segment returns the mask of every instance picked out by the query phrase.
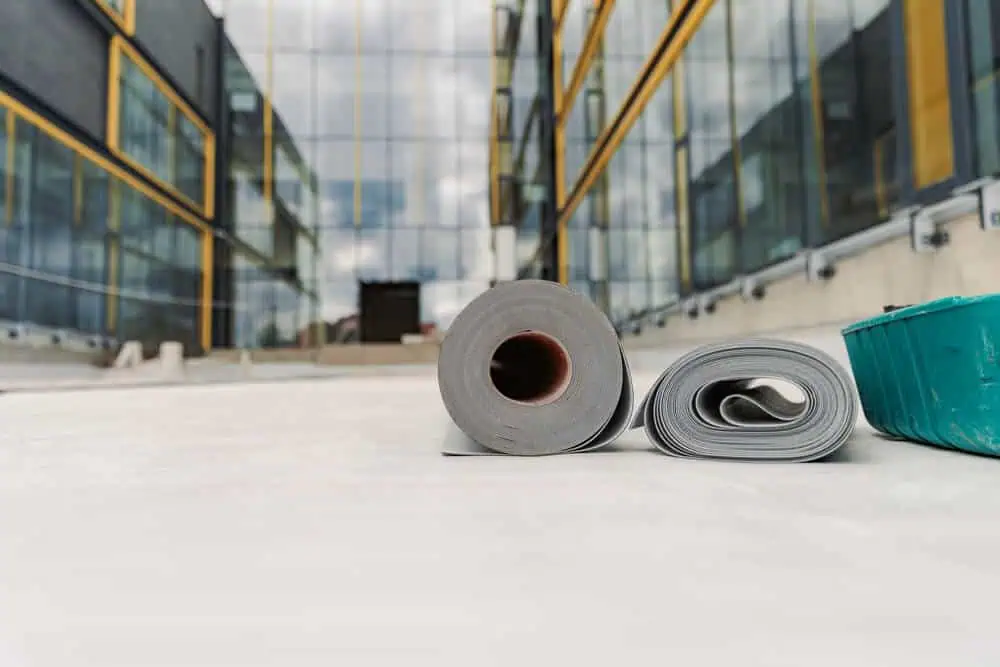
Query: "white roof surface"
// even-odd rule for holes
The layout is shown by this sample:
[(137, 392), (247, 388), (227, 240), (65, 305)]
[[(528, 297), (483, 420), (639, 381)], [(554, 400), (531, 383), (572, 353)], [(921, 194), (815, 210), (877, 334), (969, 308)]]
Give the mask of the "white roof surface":
[[(630, 434), (617, 452), (535, 459), (441, 457), (437, 451), (446, 421), (431, 369), (413, 369), (383, 377), (351, 376), (267, 383), (0, 395), (0, 666), (134, 667), (603, 665), (673, 664), (778, 667), (1000, 665), (997, 601), (1000, 595), (1000, 462), (877, 438), (863, 426), (840, 462), (801, 465), (740, 464), (673, 460), (650, 451), (640, 433)], [(670, 353), (636, 354), (640, 385), (645, 389)], [(805, 339), (835, 350), (839, 340), (830, 333)]]

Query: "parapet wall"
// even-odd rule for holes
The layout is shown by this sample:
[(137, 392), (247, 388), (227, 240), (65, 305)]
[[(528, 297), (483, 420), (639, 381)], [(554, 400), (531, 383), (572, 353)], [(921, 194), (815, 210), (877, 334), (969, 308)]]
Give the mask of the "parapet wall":
[(625, 337), (626, 348), (652, 347), (740, 336), (761, 335), (779, 331), (853, 322), (882, 312), (882, 306), (912, 304), (947, 296), (1000, 292), (1000, 234), (981, 231), (978, 216), (966, 216), (947, 225), (951, 243), (933, 253), (919, 254), (912, 251), (909, 236), (899, 237), (855, 256), (837, 261), (835, 276), (828, 281), (809, 282), (803, 273), (767, 285), (765, 297), (759, 301), (743, 301), (739, 295), (718, 300), (714, 314), (703, 313), (695, 320), (681, 313), (670, 316), (664, 328), (646, 327), (640, 335)]

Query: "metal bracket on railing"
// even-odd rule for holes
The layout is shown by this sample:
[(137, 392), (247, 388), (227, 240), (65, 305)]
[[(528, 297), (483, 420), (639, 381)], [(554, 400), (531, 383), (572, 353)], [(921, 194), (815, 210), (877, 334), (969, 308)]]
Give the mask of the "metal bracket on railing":
[(740, 291), (742, 299), (747, 302), (759, 300), (763, 299), (766, 294), (766, 289), (764, 284), (755, 277), (746, 277), (741, 280), (740, 287)]
[(911, 245), (914, 252), (919, 253), (927, 253), (934, 252), (950, 242), (950, 235), (944, 228), (935, 221), (932, 214), (925, 209), (920, 209), (910, 213)]
[(954, 190), (953, 194), (957, 196), (968, 194), (974, 194), (977, 198), (981, 229), (985, 231), (993, 231), (1000, 230), (1000, 182), (998, 174), (991, 177), (977, 179)]
[(804, 250), (785, 260), (748, 276), (736, 277), (725, 285), (706, 293), (690, 296), (662, 311), (664, 315), (682, 314), (692, 319), (715, 312), (717, 301), (739, 294), (745, 302), (766, 298), (767, 286), (794, 275), (800, 275), (804, 268), (810, 282), (830, 281), (837, 273), (836, 263), (878, 245), (910, 235), (915, 252), (932, 252), (950, 243), (947, 224), (975, 211), (978, 197), (982, 228), (1000, 231), (1000, 172), (993, 178), (982, 179), (955, 190), (952, 197), (926, 206), (908, 206), (894, 210), (888, 220), (813, 250)]
[(716, 311), (716, 305), (717, 299), (712, 295), (702, 295), (699, 300), (699, 310), (704, 313), (710, 315)]
[(21, 341), (26, 338), (27, 328), (23, 323), (13, 323), (5, 322), (5, 330), (6, 338), (11, 341)]
[(836, 274), (836, 268), (830, 258), (824, 253), (820, 251), (809, 251), (806, 256), (806, 270), (808, 281), (813, 282), (826, 281), (832, 279)]
[(700, 304), (698, 299), (694, 298), (686, 300), (682, 306), (683, 313), (692, 319), (697, 319), (700, 314)]
[(978, 189), (979, 201), (980, 223), (982, 229), (986, 231), (993, 231), (1000, 230), (1000, 181), (991, 179), (989, 183)]

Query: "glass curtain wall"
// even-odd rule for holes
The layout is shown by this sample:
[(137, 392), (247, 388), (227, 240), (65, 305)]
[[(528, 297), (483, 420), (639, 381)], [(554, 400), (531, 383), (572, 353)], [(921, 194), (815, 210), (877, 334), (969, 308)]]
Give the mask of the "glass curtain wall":
[(201, 119), (186, 105), (124, 39), (117, 35), (112, 41), (111, 53), (112, 73), (118, 72), (118, 80), (111, 83), (110, 103), (113, 107), (113, 124), (109, 144), (116, 153), (149, 178), (185, 200), (208, 219), (214, 215), (207, 173), (214, 160), (214, 136)]
[(968, 35), (967, 54), (969, 69), (966, 82), (972, 113), (975, 172), (978, 177), (988, 177), (1000, 173), (1000, 89), (997, 78), (1000, 67), (1000, 0), (964, 0), (965, 7), (966, 29)]
[[(660, 88), (613, 157), (608, 167), (569, 222), (567, 243), (570, 286), (596, 299), (615, 322), (669, 301), (677, 291), (675, 186), (673, 160), (674, 138), (671, 82), (669, 78)], [(605, 123), (616, 114), (670, 15), (668, 0), (618, 0), (605, 30), (601, 49), (572, 108), (566, 129), (566, 166), (567, 192), (571, 189)], [(592, 4), (585, 0), (573, 0), (564, 21), (563, 79), (568, 85), (586, 33)], [(601, 261), (606, 268), (607, 281), (594, 279), (590, 261)]]
[(207, 226), (148, 187), (116, 170), (0, 92), (0, 318), (9, 324), (24, 323), (97, 337), (137, 340), (153, 345), (163, 340), (183, 341), (186, 350), (196, 351), (203, 346), (209, 310), (204, 301), (203, 245), (208, 235)]
[[(594, 287), (586, 278), (594, 253), (588, 244), (605, 238), (609, 279), (609, 313), (616, 319), (668, 304), (680, 294), (721, 285), (736, 277), (790, 257), (804, 247), (832, 241), (883, 221), (900, 196), (893, 74), (906, 63), (893, 62), (888, 0), (849, 0), (833, 3), (816, 0), (774, 0), (764, 12), (752, 0), (718, 0), (618, 151), (569, 225), (570, 280), (585, 291)], [(625, 0), (616, 4), (604, 41), (603, 93), (604, 117), (613, 117), (668, 18), (668, 1)], [(595, 107), (580, 97), (573, 109), (566, 154), (568, 189), (575, 183), (597, 129), (587, 125)], [(574, 2), (566, 25), (566, 79), (574, 61), (573, 38), (578, 42), (586, 30), (586, 2)], [(605, 237), (586, 231), (597, 223), (594, 214), (606, 215), (609, 232)]]
[[(509, 191), (512, 201), (502, 202), (500, 206), (512, 206), (514, 210), (509, 217), (517, 226), (517, 266), (528, 277), (541, 277), (539, 247), (543, 234), (543, 222), (553, 197), (551, 178), (551, 150), (547, 143), (552, 119), (548, 117), (548, 90), (551, 76), (545, 54), (540, 48), (543, 35), (539, 34), (544, 6), (549, 0), (499, 0), (496, 4), (503, 23), (498, 27), (497, 68), (497, 98), (508, 94), (512, 100), (510, 106), (512, 133), (509, 150), (514, 186)], [(503, 69), (509, 69), (509, 75), (503, 75)], [(501, 197), (509, 192), (501, 188)]]
[(897, 199), (895, 113), (888, 0), (851, 0), (831, 4), (816, 0), (777, 0), (766, 13), (745, 0), (719, 0), (683, 55), (689, 120), (691, 255), (679, 259), (691, 265), (689, 290), (709, 289), (792, 256), (805, 246), (827, 243), (883, 221)]
[(177, 109), (130, 58), (123, 58), (121, 82), (121, 135), (118, 140), (123, 152), (155, 175), (158, 179), (175, 187), (192, 202), (199, 202), (204, 195), (204, 169), (205, 161), (204, 138), (201, 133), (187, 117), (179, 113)]
[(226, 223), (237, 240), (229, 261), (234, 304), (227, 309), (234, 345), (244, 348), (304, 346), (318, 344), (317, 280), (316, 175), (287, 129), (280, 109), (269, 105), (265, 92), (268, 72), (254, 74), (230, 41), (226, 43), (225, 62), (228, 123), (228, 139), (226, 192)]
[(420, 281), (424, 327), (446, 327), (461, 307), (488, 286), (490, 277), (488, 146), (490, 87), (491, 3), (462, 0), (344, 0), (229, 0), (224, 11), (227, 33), (254, 77), (270, 91), (275, 110), (307, 163), (315, 167), (317, 185), (316, 220), (322, 257), (318, 289), (325, 323), (333, 338), (356, 328), (359, 281)]

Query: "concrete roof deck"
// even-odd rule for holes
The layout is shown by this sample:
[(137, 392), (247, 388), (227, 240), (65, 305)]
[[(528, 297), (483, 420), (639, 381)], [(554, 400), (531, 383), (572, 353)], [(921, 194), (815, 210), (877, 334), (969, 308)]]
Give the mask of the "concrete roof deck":
[[(743, 464), (673, 460), (650, 451), (641, 433), (631, 433), (615, 452), (538, 459), (441, 457), (437, 451), (446, 421), (431, 367), (383, 376), (362, 373), (282, 382), (41, 393), (8, 393), (0, 402), (0, 665), (135, 667), (357, 665), (629, 665), (662, 660), (684, 665), (832, 666), (855, 665), (1000, 665), (996, 602), (1000, 597), (1000, 462), (881, 439), (863, 424), (845, 454), (836, 462), (802, 465)], [(676, 350), (635, 353), (638, 386), (644, 390)], [(835, 331), (796, 336), (842, 355)]]

